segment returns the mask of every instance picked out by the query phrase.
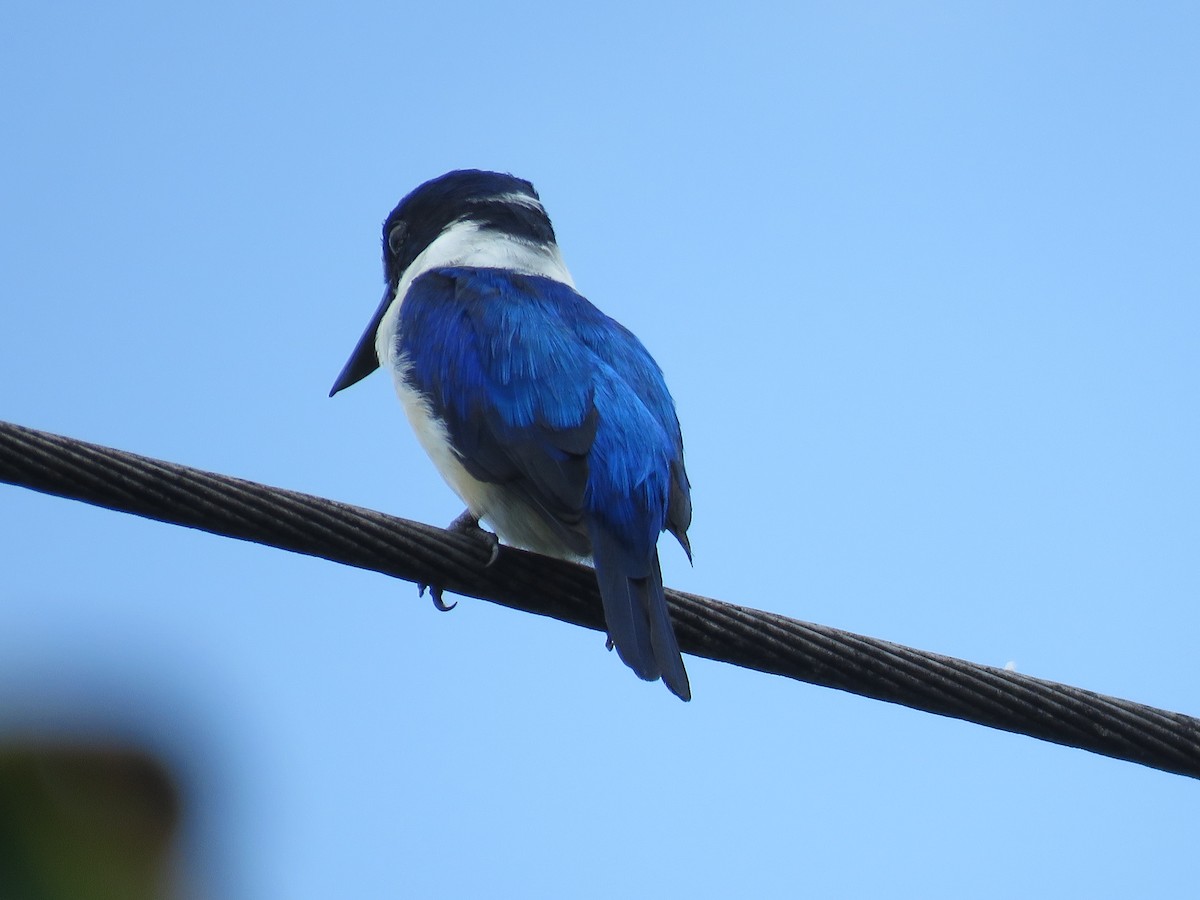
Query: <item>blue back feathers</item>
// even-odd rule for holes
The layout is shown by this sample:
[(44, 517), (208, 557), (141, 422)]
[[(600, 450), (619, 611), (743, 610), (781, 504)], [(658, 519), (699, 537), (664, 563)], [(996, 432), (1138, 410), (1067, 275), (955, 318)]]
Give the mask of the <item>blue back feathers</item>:
[(661, 531), (669, 527), (682, 539), (690, 519), (687, 482), (682, 467), (682, 442), (672, 402), (658, 367), (638, 339), (565, 284), (547, 278), (502, 270), (458, 267), (433, 270), (414, 281), (401, 306), (398, 350), (410, 361), (409, 381), (428, 398), (468, 471), (482, 481), (518, 484), (536, 503), (582, 535), (584, 513), (605, 523), (623, 547), (649, 558)]

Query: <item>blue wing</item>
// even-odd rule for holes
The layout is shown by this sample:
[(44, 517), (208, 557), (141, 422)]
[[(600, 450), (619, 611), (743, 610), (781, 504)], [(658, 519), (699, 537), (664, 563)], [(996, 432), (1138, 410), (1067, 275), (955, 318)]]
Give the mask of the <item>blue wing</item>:
[(677, 695), (689, 697), (687, 677), (667, 614), (656, 548), (659, 533), (669, 528), (685, 547), (691, 509), (679, 428), (673, 404), (658, 367), (634, 335), (604, 315), (570, 287), (550, 279), (495, 269), (456, 267), (430, 271), (413, 282), (401, 305), (397, 349), (409, 359), (408, 377), (444, 424), (457, 454), (471, 476), (513, 492), (559, 536), (565, 552), (593, 556), (610, 636), (623, 660), (645, 679), (663, 678)]
[(684, 467), (682, 437), (673, 402), (658, 365), (638, 339), (622, 325), (606, 316), (583, 298), (571, 291), (581, 302), (573, 317), (573, 328), (579, 340), (611, 369), (647, 410), (661, 430), (662, 447), (669, 447), (668, 467), (670, 479), (665, 529), (672, 532), (691, 560), (691, 550), (686, 534), (691, 522), (690, 484)]

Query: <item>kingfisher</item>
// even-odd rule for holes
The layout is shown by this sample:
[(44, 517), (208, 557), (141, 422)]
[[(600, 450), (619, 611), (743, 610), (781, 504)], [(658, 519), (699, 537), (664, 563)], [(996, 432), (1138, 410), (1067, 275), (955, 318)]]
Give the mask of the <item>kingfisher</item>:
[(451, 527), (475, 532), (484, 519), (504, 543), (539, 553), (594, 564), (610, 647), (644, 681), (661, 680), (681, 700), (690, 700), (690, 687), (665, 600), (657, 544), (661, 532), (669, 531), (692, 559), (687, 533), (692, 513), (679, 419), (660, 368), (637, 337), (578, 293), (561, 255), (552, 224), (532, 183), (508, 174), (473, 169), (452, 171), (415, 188), (389, 213), (382, 230), (385, 289), (382, 301), (330, 391), (330, 397), (382, 367), (390, 371), (400, 400), (418, 440), (448, 484), (468, 506)]

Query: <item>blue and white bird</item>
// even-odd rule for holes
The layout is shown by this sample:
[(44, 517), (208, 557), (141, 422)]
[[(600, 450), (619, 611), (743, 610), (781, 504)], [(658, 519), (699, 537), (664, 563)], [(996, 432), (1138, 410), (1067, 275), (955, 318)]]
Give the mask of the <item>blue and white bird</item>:
[(646, 681), (661, 678), (675, 695), (690, 700), (690, 686), (665, 602), (657, 546), (660, 533), (670, 530), (689, 556), (690, 492), (675, 406), (658, 366), (637, 338), (578, 294), (560, 253), (552, 225), (532, 184), (508, 174), (461, 169), (424, 183), (399, 202), (383, 225), (383, 256), (386, 287), (382, 302), (330, 392), (330, 397), (382, 366), (391, 371), (401, 402), (421, 444), (468, 509), (456, 524), (474, 527), (485, 519), (505, 543), (557, 557), (594, 562), (608, 633), (622, 660)]

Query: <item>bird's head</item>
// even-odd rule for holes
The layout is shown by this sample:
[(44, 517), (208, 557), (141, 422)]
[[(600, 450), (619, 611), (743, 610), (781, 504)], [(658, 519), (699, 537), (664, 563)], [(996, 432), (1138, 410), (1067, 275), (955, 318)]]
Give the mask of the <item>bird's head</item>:
[[(384, 221), (382, 236), (384, 270), (386, 285), (383, 300), (330, 392), (330, 396), (366, 377), (380, 365), (375, 348), (376, 332), (388, 309), (417, 274), (435, 265), (450, 265), (472, 258), (486, 258), (488, 244), (510, 248), (518, 246), (557, 257), (554, 230), (532, 183), (508, 174), (471, 169), (453, 171), (420, 185), (401, 200)], [(497, 251), (494, 265), (505, 266), (506, 254)]]
[(394, 290), (413, 262), (438, 239), (469, 229), (539, 245), (553, 245), (555, 237), (550, 221), (532, 184), (511, 175), (478, 170), (456, 170), (422, 184), (400, 201), (383, 225), (383, 260), (386, 280)]

